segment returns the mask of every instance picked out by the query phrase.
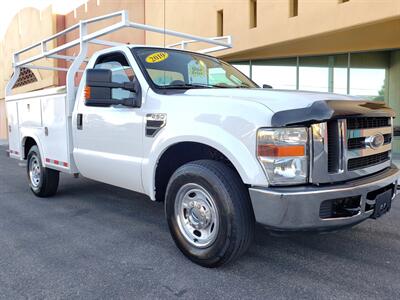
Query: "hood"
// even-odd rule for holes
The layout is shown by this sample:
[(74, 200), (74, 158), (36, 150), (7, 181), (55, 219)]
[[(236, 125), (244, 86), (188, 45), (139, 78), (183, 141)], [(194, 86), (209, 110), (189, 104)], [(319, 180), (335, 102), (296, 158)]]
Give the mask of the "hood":
[(185, 92), (184, 95), (189, 96), (202, 96), (221, 97), (242, 100), (246, 100), (259, 103), (269, 108), (273, 112), (278, 112), (283, 110), (303, 108), (311, 106), (314, 102), (324, 100), (361, 100), (355, 97), (331, 93), (313, 92), (308, 91), (286, 90), (262, 89), (230, 89), (226, 88), (210, 89), (204, 88), (206, 89), (190, 89)]

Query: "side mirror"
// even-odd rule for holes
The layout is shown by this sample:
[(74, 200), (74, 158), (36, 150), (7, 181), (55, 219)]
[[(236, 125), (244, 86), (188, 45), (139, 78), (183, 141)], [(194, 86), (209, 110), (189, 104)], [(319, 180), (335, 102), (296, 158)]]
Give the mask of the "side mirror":
[(122, 105), (136, 107), (141, 106), (136, 103), (137, 98), (129, 98), (120, 100), (112, 99), (112, 88), (121, 88), (129, 91), (136, 92), (138, 88), (136, 83), (132, 82), (118, 83), (112, 82), (112, 74), (111, 70), (103, 69), (87, 69), (86, 72), (85, 100), (86, 106), (106, 106), (122, 104)]
[(272, 89), (273, 87), (272, 86), (267, 84), (263, 84), (263, 88), (265, 88)]

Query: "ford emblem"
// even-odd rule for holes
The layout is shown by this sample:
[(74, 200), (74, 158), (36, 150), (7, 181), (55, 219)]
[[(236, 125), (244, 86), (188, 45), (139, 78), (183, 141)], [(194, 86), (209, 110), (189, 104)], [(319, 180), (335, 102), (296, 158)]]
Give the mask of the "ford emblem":
[(365, 142), (366, 146), (367, 146), (373, 149), (376, 149), (380, 147), (384, 144), (384, 137), (381, 133), (377, 133), (377, 134), (365, 138)]

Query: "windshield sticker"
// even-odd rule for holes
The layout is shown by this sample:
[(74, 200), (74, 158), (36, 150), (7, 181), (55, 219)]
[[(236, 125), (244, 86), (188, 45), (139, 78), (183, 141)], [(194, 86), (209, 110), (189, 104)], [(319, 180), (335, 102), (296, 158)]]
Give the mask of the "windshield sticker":
[(200, 60), (192, 60), (192, 61), (188, 63), (188, 67), (189, 83), (194, 84), (192, 83), (199, 84), (207, 84), (208, 82), (207, 72), (207, 68), (204, 62)]
[(158, 63), (163, 61), (167, 59), (169, 55), (165, 52), (158, 52), (151, 54), (146, 57), (146, 62), (149, 63)]

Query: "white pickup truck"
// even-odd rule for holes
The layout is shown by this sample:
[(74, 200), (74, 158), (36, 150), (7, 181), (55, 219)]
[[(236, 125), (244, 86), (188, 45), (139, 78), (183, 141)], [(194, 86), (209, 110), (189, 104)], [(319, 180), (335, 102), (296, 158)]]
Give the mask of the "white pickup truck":
[[(60, 172), (74, 174), (148, 195), (151, 200), (164, 201), (166, 217), (172, 236), (180, 250), (191, 260), (203, 266), (214, 267), (227, 263), (245, 252), (251, 243), (256, 222), (274, 230), (288, 231), (311, 230), (330, 230), (353, 225), (370, 218), (376, 218), (389, 211), (396, 194), (399, 171), (391, 162), (394, 111), (382, 103), (365, 101), (337, 94), (261, 89), (251, 80), (227, 63), (205, 54), (164, 47), (121, 45), (96, 52), (88, 61), (78, 87), (74, 86), (74, 78), (86, 56), (87, 44), (108, 31), (85, 35), (85, 25), (106, 18), (102, 17), (80, 23), (81, 37), (76, 41), (51, 50), (46, 49), (46, 42), (68, 30), (16, 53), (14, 59), (14, 75), (7, 88), (6, 101), (9, 125), (9, 152), (11, 157), (26, 161), (30, 188), (39, 197), (53, 196), (57, 190)], [(80, 44), (81, 51), (67, 70), (67, 86), (12, 96), (12, 88), (16, 81), (21, 67), (40, 68), (31, 62), (44, 58), (69, 59), (64, 55), (56, 53)], [(43, 47), (42, 54), (20, 61), (19, 54), (35, 47)], [(145, 26), (129, 22), (124, 11), (119, 28)], [(219, 40), (194, 37), (189, 42), (196, 40), (224, 46)], [(166, 31), (172, 35), (190, 37), (176, 32)], [(142, 29), (158, 32), (154, 27)]]

